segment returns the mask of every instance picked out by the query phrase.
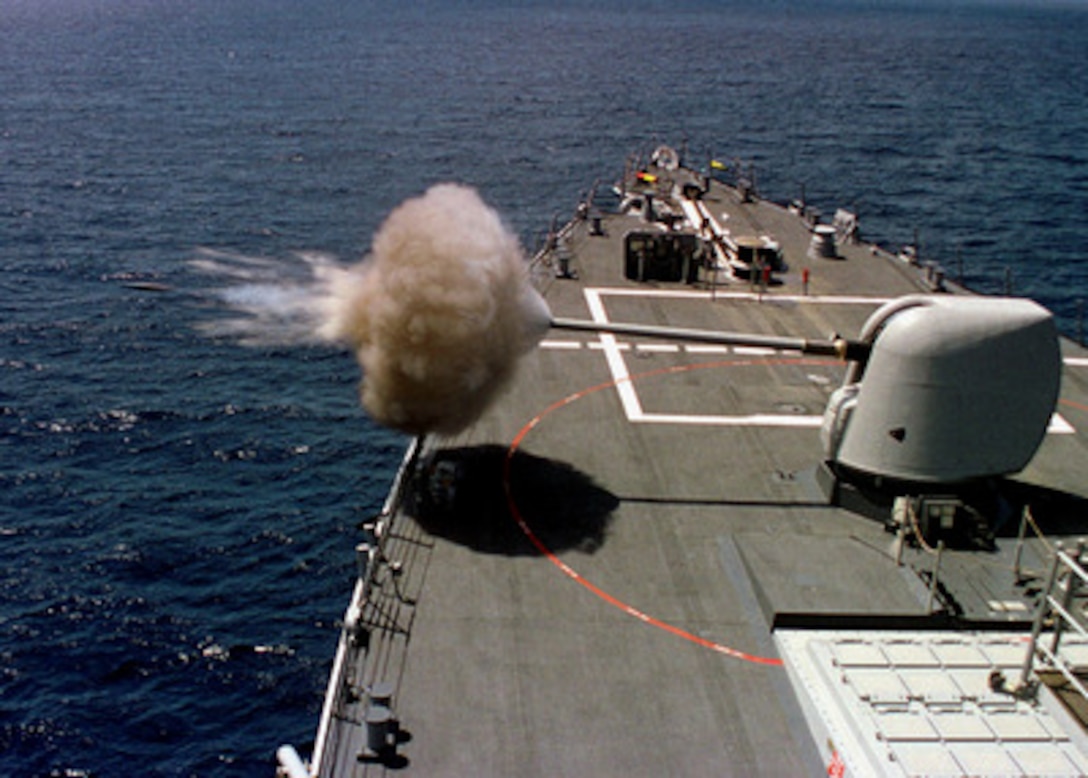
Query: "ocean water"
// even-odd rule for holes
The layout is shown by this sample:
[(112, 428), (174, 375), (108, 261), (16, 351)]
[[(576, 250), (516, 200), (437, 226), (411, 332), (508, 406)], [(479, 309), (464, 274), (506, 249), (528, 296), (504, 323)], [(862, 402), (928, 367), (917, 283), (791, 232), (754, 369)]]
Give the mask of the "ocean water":
[[(310, 744), (352, 574), (356, 524), (378, 511), (406, 440), (371, 423), (357, 406), (354, 360), (331, 347), (248, 345), (204, 334), (199, 325), (218, 318), (211, 281), (189, 264), (210, 251), (289, 263), (298, 251), (316, 251), (352, 262), (366, 253), (373, 230), (396, 203), (443, 179), (474, 184), (531, 248), (555, 215), (564, 220), (591, 184), (615, 180), (628, 153), (663, 141), (686, 146), (693, 158), (737, 157), (753, 161), (763, 195), (784, 201), (804, 194), (828, 214), (843, 205), (859, 212), (864, 235), (893, 247), (918, 237), (924, 254), (983, 292), (1012, 287), (1049, 305), (1071, 335), (1088, 285), (1088, 4), (1076, 2), (615, 2), (343, 2), (334, 0), (0, 0), (0, 772), (6, 775), (268, 776), (279, 743)], [(165, 284), (172, 292), (137, 291), (131, 283)]]

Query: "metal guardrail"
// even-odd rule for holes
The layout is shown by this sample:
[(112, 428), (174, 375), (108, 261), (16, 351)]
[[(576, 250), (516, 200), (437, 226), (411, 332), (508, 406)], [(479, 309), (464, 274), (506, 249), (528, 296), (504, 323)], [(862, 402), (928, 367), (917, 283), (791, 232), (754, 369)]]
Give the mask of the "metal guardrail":
[(314, 747), (314, 751), (309, 767), (303, 765), (293, 748), (283, 746), (277, 756), (281, 770), (291, 778), (303, 775), (298, 772), (300, 765), (310, 777), (327, 773), (326, 757), (330, 752), (334, 753), (332, 723), (342, 695), (347, 690), (348, 655), (355, 646), (355, 633), (370, 595), (377, 563), (382, 558), (384, 542), (394, 517), (403, 500), (409, 476), (413, 471), (423, 448), (423, 437), (416, 437), (409, 444), (382, 511), (369, 529), (369, 538), (356, 546), (357, 577), (351, 601), (345, 615), (337, 650), (329, 680)]
[[(1073, 689), (1088, 700), (1088, 689), (1076, 675), (1074, 667), (1061, 652), (1062, 635), (1071, 630), (1088, 639), (1088, 628), (1085, 617), (1077, 614), (1073, 606), (1075, 596), (1088, 582), (1088, 575), (1084, 568), (1085, 540), (1080, 540), (1073, 555), (1066, 551), (1059, 542), (1055, 547), (1046, 585), (1041, 597), (1033, 625), (1029, 650), (1025, 659), (1017, 689), (1021, 693), (1033, 691), (1037, 683), (1031, 678), (1037, 662), (1045, 663), (1046, 667), (1060, 672)], [(1044, 629), (1049, 623), (1053, 630), (1044, 635)]]

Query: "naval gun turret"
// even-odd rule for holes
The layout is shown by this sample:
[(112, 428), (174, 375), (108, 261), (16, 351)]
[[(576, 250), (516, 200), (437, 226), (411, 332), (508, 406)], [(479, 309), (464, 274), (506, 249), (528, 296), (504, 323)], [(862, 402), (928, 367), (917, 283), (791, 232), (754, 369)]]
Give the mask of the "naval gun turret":
[(827, 466), (837, 478), (914, 484), (929, 489), (949, 489), (1015, 473), (1026, 467), (1042, 441), (1056, 405), (1061, 381), (1061, 357), (1053, 315), (1039, 304), (1025, 299), (912, 295), (885, 304), (868, 319), (857, 339), (818, 340), (554, 318), (552, 327), (710, 343), (766, 347), (841, 358), (849, 363), (843, 385), (832, 394), (824, 415), (821, 436)]
[(1015, 473), (1027, 466), (1043, 439), (1056, 406), (1061, 378), (1061, 358), (1053, 316), (1039, 304), (1021, 299), (913, 295), (892, 301), (875, 312), (864, 326), (860, 340), (872, 346), (867, 359), (850, 364), (842, 387), (833, 394), (825, 412), (822, 436), (828, 460), (843, 468), (905, 481), (940, 484), (952, 484)]

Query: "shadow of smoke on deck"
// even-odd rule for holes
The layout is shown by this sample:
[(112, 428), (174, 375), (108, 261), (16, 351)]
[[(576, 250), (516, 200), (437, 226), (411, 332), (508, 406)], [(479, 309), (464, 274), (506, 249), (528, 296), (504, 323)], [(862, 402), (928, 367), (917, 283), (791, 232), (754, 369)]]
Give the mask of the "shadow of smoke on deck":
[[(517, 556), (540, 553), (518, 524), (510, 508), (503, 479), (508, 450), (498, 444), (441, 449), (425, 458), (416, 469), (406, 502), (406, 511), (426, 532), (483, 553)], [(620, 502), (616, 496), (593, 482), (592, 478), (569, 464), (516, 451), (509, 465), (510, 490), (516, 508), (539, 540), (551, 551), (577, 550), (592, 554), (604, 544), (611, 517)]]

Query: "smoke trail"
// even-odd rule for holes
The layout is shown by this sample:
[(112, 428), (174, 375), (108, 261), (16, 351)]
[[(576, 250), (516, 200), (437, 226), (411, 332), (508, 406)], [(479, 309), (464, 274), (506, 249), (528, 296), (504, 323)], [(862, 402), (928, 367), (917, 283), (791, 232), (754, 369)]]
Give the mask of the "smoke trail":
[(550, 311), (530, 283), (521, 247), (497, 215), (470, 187), (442, 183), (394, 209), (375, 236), (371, 255), (355, 267), (345, 267), (320, 254), (301, 254), (302, 267), (269, 260), (207, 251), (191, 264), (199, 270), (227, 280), (230, 285), (218, 294), (236, 316), (216, 319), (202, 326), (210, 334), (235, 338), (247, 344), (341, 343), (353, 349), (362, 368), (361, 400), (368, 413), (381, 424), (413, 434), (458, 432), (474, 422), (502, 390), (515, 370), (518, 358), (536, 345), (550, 325)]
[(518, 357), (534, 346), (546, 330), (551, 317), (542, 299), (529, 284), (526, 264), (516, 238), (506, 229), (497, 213), (486, 205), (474, 190), (460, 185), (440, 184), (395, 209), (376, 234), (371, 258), (332, 291), (322, 335), (351, 345), (363, 369), (361, 396), (364, 407), (378, 422), (413, 434), (458, 432), (476, 420), (512, 376)]
[(189, 266), (226, 284), (212, 291), (212, 295), (230, 313), (201, 323), (198, 328), (210, 336), (231, 338), (250, 346), (315, 344), (324, 341), (319, 334), (326, 323), (327, 300), (350, 272), (331, 257), (315, 252), (297, 254), (298, 263), (206, 249), (200, 249), (200, 257), (189, 262)]

